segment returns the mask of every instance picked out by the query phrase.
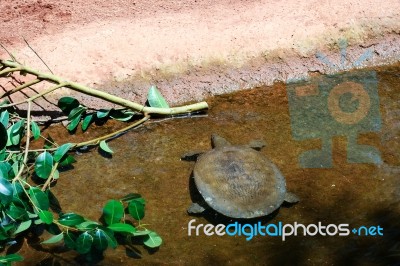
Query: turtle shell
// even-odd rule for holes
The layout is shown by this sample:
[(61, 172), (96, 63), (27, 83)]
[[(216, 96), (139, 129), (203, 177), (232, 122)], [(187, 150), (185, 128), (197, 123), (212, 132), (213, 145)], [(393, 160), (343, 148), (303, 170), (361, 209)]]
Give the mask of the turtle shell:
[(261, 153), (251, 148), (244, 146), (223, 146), (214, 149), (201, 155), (198, 159), (193, 171), (195, 182), (199, 191), (208, 205), (223, 215), (234, 218), (253, 218), (267, 215), (277, 209), (283, 203), (286, 192), (285, 179), (276, 166)]

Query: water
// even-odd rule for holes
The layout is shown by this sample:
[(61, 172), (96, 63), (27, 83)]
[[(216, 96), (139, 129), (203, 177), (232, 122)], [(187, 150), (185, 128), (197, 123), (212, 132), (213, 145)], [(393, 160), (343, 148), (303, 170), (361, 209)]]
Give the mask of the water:
[[(347, 163), (348, 138), (344, 136), (332, 136), (331, 168), (306, 168), (298, 160), (304, 151), (322, 148), (321, 136), (327, 137), (335, 134), (316, 132), (317, 139), (295, 140), (293, 131), (295, 126), (293, 119), (302, 119), (291, 116), (287, 85), (278, 83), (271, 87), (257, 88), (207, 99), (210, 108), (206, 117), (179, 118), (158, 122), (151, 122), (108, 143), (115, 152), (111, 158), (105, 158), (95, 151), (79, 155), (73, 170), (63, 173), (53, 190), (65, 211), (75, 211), (95, 220), (100, 217), (102, 207), (108, 199), (121, 197), (131, 192), (141, 193), (147, 201), (145, 223), (162, 236), (164, 243), (155, 253), (137, 245), (135, 251), (121, 246), (114, 250), (106, 250), (104, 259), (98, 265), (182, 265), (189, 264), (208, 265), (393, 265), (400, 262), (400, 231), (399, 222), (400, 178), (400, 65), (378, 69), (376, 74), (379, 118), (379, 129), (368, 133), (368, 128), (358, 135), (358, 144), (365, 144), (378, 148), (383, 164)], [(260, 151), (276, 164), (286, 178), (288, 190), (297, 194), (301, 200), (298, 204), (281, 208), (271, 216), (260, 220), (264, 223), (301, 223), (306, 225), (320, 222), (325, 225), (347, 223), (351, 228), (364, 225), (384, 227), (383, 236), (356, 236), (352, 233), (348, 236), (290, 236), (284, 242), (280, 237), (256, 236), (248, 242), (244, 236), (188, 236), (188, 222), (193, 219), (199, 224), (230, 222), (212, 212), (205, 216), (190, 217), (185, 211), (191, 202), (190, 176), (194, 163), (180, 160), (181, 155), (190, 150), (209, 150), (211, 133), (217, 133), (235, 144), (245, 144), (255, 139), (266, 140), (267, 146)], [(25, 263), (58, 261), (61, 265), (78, 264), (77, 253), (45, 247), (48, 251), (25, 245), (21, 252), (26, 258)], [(104, 126), (90, 129), (88, 133), (75, 136), (75, 140), (86, 139), (114, 130), (123, 125), (109, 122)], [(50, 129), (58, 140), (69, 136), (64, 129)], [(352, 127), (349, 132), (361, 131)], [(337, 84), (345, 81), (336, 79)], [(354, 108), (360, 108), (360, 102)], [(350, 72), (357, 76), (357, 72)]]

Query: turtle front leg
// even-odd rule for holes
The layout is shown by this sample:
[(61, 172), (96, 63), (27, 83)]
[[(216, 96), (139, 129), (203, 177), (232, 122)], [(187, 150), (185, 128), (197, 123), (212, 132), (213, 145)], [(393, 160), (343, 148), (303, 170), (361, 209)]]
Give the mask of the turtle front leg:
[(187, 210), (188, 213), (191, 214), (198, 214), (202, 213), (207, 209), (205, 208), (199, 204), (197, 203), (192, 203), (190, 207)]

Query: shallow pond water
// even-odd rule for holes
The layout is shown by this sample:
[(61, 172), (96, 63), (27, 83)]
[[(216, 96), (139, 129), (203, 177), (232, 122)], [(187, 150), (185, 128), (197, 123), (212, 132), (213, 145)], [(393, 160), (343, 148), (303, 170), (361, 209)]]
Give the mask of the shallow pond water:
[[(138, 245), (136, 251), (120, 247), (115, 250), (107, 250), (99, 265), (331, 265), (394, 265), (400, 261), (400, 70), (398, 65), (384, 68), (354, 71), (328, 77), (320, 76), (303, 83), (289, 85), (278, 83), (271, 87), (256, 88), (227, 95), (213, 97), (207, 100), (210, 106), (206, 116), (194, 116), (190, 118), (176, 118), (148, 123), (110, 142), (110, 146), (115, 152), (111, 158), (104, 157), (94, 150), (78, 156), (73, 169), (63, 173), (53, 190), (65, 211), (75, 211), (96, 220), (100, 217), (102, 207), (108, 199), (119, 198), (131, 192), (140, 193), (147, 201), (145, 223), (162, 236), (164, 242), (157, 251), (150, 251)], [(250, 223), (275, 224), (319, 224), (349, 224), (349, 230), (363, 226), (381, 226), (384, 235), (368, 236), (358, 236), (350, 232), (349, 236), (303, 236), (301, 232), (296, 236), (288, 236), (283, 242), (280, 236), (256, 236), (248, 242), (245, 236), (207, 236), (203, 233), (198, 236), (188, 236), (188, 222), (196, 218), (194, 225), (211, 223), (215, 224), (232, 222), (213, 212), (198, 216), (189, 216), (186, 211), (195, 196), (191, 185), (190, 178), (194, 163), (180, 160), (181, 155), (190, 150), (207, 150), (211, 148), (210, 137), (212, 133), (217, 133), (235, 144), (246, 144), (255, 139), (264, 140), (268, 145), (260, 151), (277, 165), (285, 177), (288, 189), (298, 195), (301, 200), (298, 204), (282, 207), (271, 216), (253, 220)], [(20, 253), (26, 257), (24, 264), (32, 265), (40, 261), (44, 264), (54, 260), (63, 265), (83, 264), (76, 257), (76, 253), (54, 249), (49, 252), (25, 246)], [(342, 114), (326, 115), (337, 111), (337, 106), (349, 113), (362, 109), (373, 110), (361, 114), (361, 119), (336, 121), (334, 118)], [(108, 122), (105, 126), (90, 130), (76, 138), (87, 138), (113, 130), (122, 125)], [(336, 98), (332, 92), (336, 87), (341, 95), (352, 92), (359, 98)], [(302, 157), (304, 152), (319, 148), (325, 154), (314, 153), (311, 158)], [(58, 138), (65, 138), (68, 134), (58, 128), (56, 134)], [(316, 97), (321, 97), (301, 102), (292, 97)], [(342, 91), (343, 82), (355, 90)], [(315, 161), (326, 163), (322, 168), (316, 168)], [(360, 86), (369, 94), (358, 93)], [(368, 145), (363, 151), (358, 144)], [(356, 162), (350, 164), (347, 157)]]

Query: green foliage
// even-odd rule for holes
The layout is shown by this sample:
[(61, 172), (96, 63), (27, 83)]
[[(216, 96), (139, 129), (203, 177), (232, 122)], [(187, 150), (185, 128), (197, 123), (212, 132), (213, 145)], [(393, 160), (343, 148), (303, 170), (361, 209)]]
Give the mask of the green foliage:
[(123, 206), (121, 202), (116, 200), (111, 200), (107, 202), (103, 209), (103, 214), (105, 222), (109, 225), (116, 223), (118, 223), (120, 221), (124, 214), (124, 210)]
[(75, 158), (71, 155), (67, 155), (66, 157), (65, 155), (65, 158), (61, 160), (62, 161), (58, 164), (61, 166), (66, 166), (70, 165), (75, 162), (76, 162)]
[(98, 110), (96, 114), (97, 118), (101, 119), (105, 118), (109, 115), (110, 111), (110, 109), (101, 109), (99, 110)]
[(0, 123), (6, 128), (8, 127), (9, 121), (9, 112), (6, 110), (0, 113)]
[(69, 143), (68, 143), (61, 145), (55, 152), (53, 158), (55, 162), (59, 162), (64, 156), (73, 146), (73, 144)]
[(151, 86), (148, 92), (148, 96), (147, 99), (151, 107), (165, 108), (169, 108), (169, 106), (168, 104), (155, 85), (154, 85), (152, 86)]
[(95, 248), (101, 251), (102, 251), (108, 248), (108, 243), (107, 236), (104, 230), (97, 228), (94, 233), (93, 236), (93, 243)]
[(80, 254), (84, 254), (89, 252), (92, 246), (93, 242), (93, 236), (86, 231), (80, 234), (76, 241), (76, 251), (80, 253)]
[(3, 178), (0, 178), (0, 202), (2, 205), (6, 205), (12, 201), (13, 195), (13, 188), (10, 182), (7, 180)]
[(38, 156), (35, 163), (35, 173), (41, 178), (45, 179), (49, 178), (50, 175), (52, 171), (53, 165), (53, 161), (54, 161), (53, 157), (49, 152), (45, 151)]
[(7, 146), (18, 145), (19, 145), (24, 133), (24, 126), (25, 120), (23, 119), (21, 119), (10, 127), (9, 127), (7, 131), (8, 137), (8, 141)]
[(105, 140), (104, 140), (100, 142), (99, 145), (100, 149), (104, 151), (105, 152), (112, 154), (113, 152), (109, 147)]
[(60, 215), (58, 222), (63, 225), (68, 226), (75, 226), (83, 222), (85, 218), (80, 215), (73, 213), (66, 213), (68, 214), (64, 214)]
[[(75, 162), (75, 158), (71, 153), (77, 145), (72, 143), (57, 144), (50, 136), (44, 137), (37, 122), (19, 116), (12, 108), (3, 109), (0, 105), (0, 246), (5, 247), (7, 242), (17, 239), (22, 239), (18, 236), (27, 232), (37, 232), (31, 228), (39, 225), (52, 235), (42, 240), (41, 244), (60, 244), (81, 254), (85, 254), (102, 252), (109, 248), (115, 248), (120, 244), (139, 243), (150, 248), (155, 248), (161, 245), (162, 240), (156, 233), (145, 228), (141, 221), (145, 215), (145, 200), (138, 193), (131, 193), (119, 200), (109, 200), (104, 204), (101, 222), (93, 221), (80, 214), (73, 212), (64, 213), (54, 207), (54, 202), (58, 202), (49, 189), (53, 181), (59, 178), (61, 170)], [(75, 131), (82, 120), (82, 131), (87, 130), (92, 123), (100, 120), (113, 119), (121, 121), (129, 121), (138, 113), (125, 109), (103, 109), (94, 111), (83, 105), (73, 97), (62, 97), (58, 102), (58, 106), (68, 117), (69, 123), (67, 127), (68, 131)], [(159, 107), (166, 106), (161, 95), (154, 87), (149, 95), (151, 104), (157, 103)], [(27, 146), (26, 134), (30, 130), (30, 143), (42, 139), (46, 140), (42, 149), (33, 151)], [(0, 257), (0, 264), (9, 265), (15, 261), (20, 261), (24, 258), (17, 254), (12, 254)], [(100, 149), (108, 153), (113, 153), (105, 139), (98, 141)]]
[(35, 140), (39, 139), (40, 135), (40, 129), (36, 122), (35, 121), (31, 121), (31, 129), (34, 139)]
[(138, 220), (142, 220), (144, 217), (145, 200), (142, 198), (134, 198), (129, 202), (128, 209), (129, 213), (134, 219)]
[(123, 223), (116, 223), (109, 225), (108, 228), (115, 232), (133, 233), (134, 233), (138, 230), (136, 228), (129, 224)]
[(79, 105), (79, 101), (72, 97), (61, 97), (58, 102), (58, 106), (65, 114), (69, 114), (73, 109), (78, 107)]
[(41, 210), (48, 210), (50, 205), (49, 200), (47, 194), (40, 189), (36, 187), (30, 187), (30, 189), (28, 191), (30, 197), (33, 205), (37, 208)]
[(41, 242), (41, 244), (52, 244), (57, 243), (63, 240), (64, 238), (64, 233), (59, 233), (61, 234), (55, 235), (46, 240)]
[(46, 224), (52, 224), (53, 222), (53, 213), (49, 211), (44, 210), (40, 210), (38, 214), (40, 219)]
[(82, 125), (82, 131), (86, 131), (89, 126), (93, 120), (94, 115), (92, 114), (87, 115), (83, 120)]
[(144, 241), (143, 240), (144, 245), (145, 245), (150, 248), (154, 248), (159, 247), (162, 243), (162, 238), (155, 232), (151, 231), (146, 237)]
[(21, 222), (17, 224), (16, 223), (15, 232), (14, 230), (13, 235), (16, 235), (28, 229), (29, 229), (32, 224), (32, 220), (28, 220)]
[(11, 265), (11, 262), (14, 262), (23, 261), (23, 257), (21, 255), (17, 254), (11, 254), (4, 256), (0, 256), (0, 264), (3, 265)]

